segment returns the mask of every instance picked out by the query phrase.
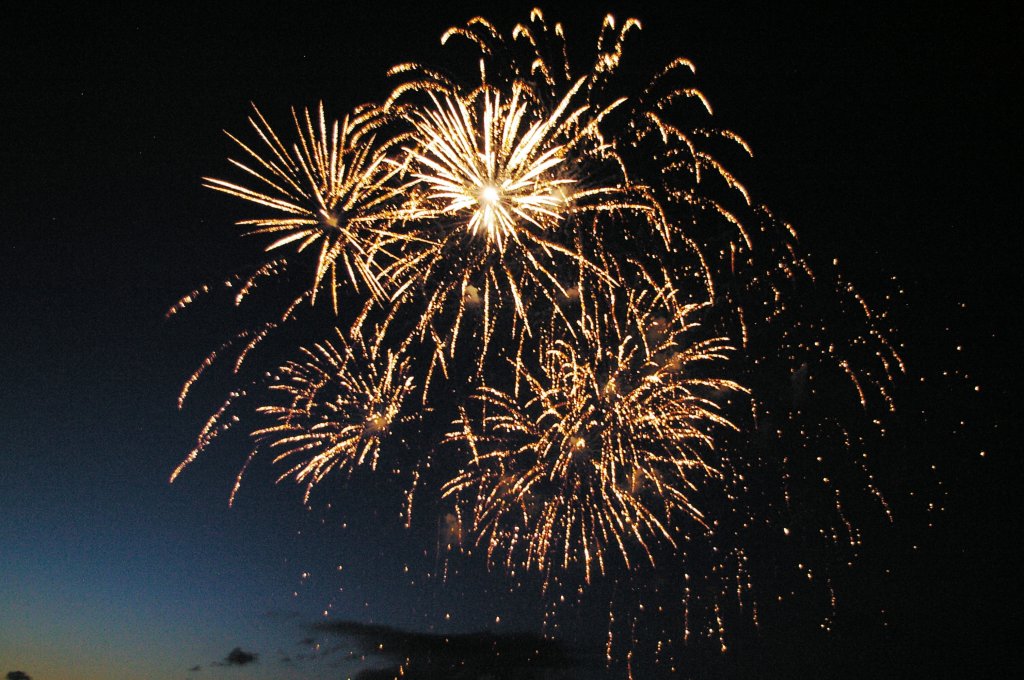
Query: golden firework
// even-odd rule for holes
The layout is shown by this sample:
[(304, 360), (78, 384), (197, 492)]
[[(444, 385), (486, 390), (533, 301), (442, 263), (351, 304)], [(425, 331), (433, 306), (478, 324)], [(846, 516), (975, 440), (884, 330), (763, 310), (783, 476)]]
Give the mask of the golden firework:
[[(572, 179), (559, 175), (555, 169), (565, 161), (566, 147), (556, 141), (568, 99), (545, 119), (529, 121), (530, 112), (521, 82), (515, 82), (508, 102), (502, 102), (502, 92), (482, 88), (466, 98), (438, 97), (431, 92), (431, 108), (413, 113), (416, 135), (421, 147), (410, 152), (416, 165), (413, 175), (427, 187), (429, 203), (440, 205), (426, 217), (442, 219), (446, 216), (469, 214), (465, 224), (471, 234), (486, 238), (480, 248), (494, 247), (502, 251), (507, 240), (534, 238), (557, 225), (571, 200)], [(482, 100), (482, 107), (476, 106), (475, 98)]]
[[(229, 133), (229, 137), (244, 151), (249, 161), (230, 161), (250, 178), (251, 186), (207, 177), (203, 185), (270, 210), (271, 216), (240, 220), (237, 224), (248, 227), (247, 235), (270, 235), (276, 237), (265, 249), (270, 252), (293, 244), (299, 253), (309, 248), (317, 250), (309, 296), (314, 303), (319, 288), (325, 284), (337, 311), (337, 292), (339, 268), (356, 290), (362, 285), (373, 297), (383, 297), (385, 284), (380, 277), (382, 263), (389, 260), (388, 247), (398, 238), (390, 228), (403, 215), (398, 200), (406, 187), (399, 179), (403, 168), (390, 152), (398, 139), (386, 137), (381, 142), (376, 134), (384, 122), (379, 110), (366, 106), (329, 125), (322, 103), (315, 112), (292, 110), (297, 141), (286, 146), (257, 108), (248, 120), (262, 143), (261, 152)], [(273, 262), (279, 266), (287, 260)]]
[[(594, 232), (595, 215), (614, 213), (645, 217), (658, 211), (624, 177), (619, 166), (608, 161), (609, 149), (598, 133), (599, 124), (620, 102), (596, 110), (580, 102), (582, 79), (551, 103), (544, 102), (526, 81), (516, 80), (498, 87), (483, 83), (466, 91), (436, 78), (399, 85), (388, 105), (410, 124), (406, 162), (415, 185), (406, 212), (407, 239), (384, 275), (390, 280), (402, 282), (393, 298), (399, 306), (412, 306), (420, 315), (414, 332), (435, 342), (434, 362), (447, 374), (468, 314), (479, 313), (477, 372), (481, 372), (493, 332), (504, 322), (504, 333), (520, 339), (530, 332), (530, 309), (551, 307), (567, 295), (566, 284), (584, 271), (611, 282), (611, 275), (597, 263), (602, 257), (602, 241)], [(396, 72), (416, 70), (410, 66)]]
[(700, 307), (679, 305), (668, 282), (661, 287), (635, 291), (601, 316), (612, 321), (589, 324), (590, 330), (571, 340), (547, 333), (540, 342), (536, 369), (520, 363), (515, 389), (479, 388), (447, 436), (447, 442), (463, 445), (469, 457), (463, 469), (445, 487), (443, 494), (454, 497), (470, 518), (478, 542), (486, 545), (489, 559), (546, 571), (581, 564), (588, 583), (594, 570), (604, 573), (609, 550), (619, 554), (628, 566), (637, 551), (653, 563), (652, 544), (661, 540), (674, 547), (681, 534), (677, 524), (683, 515), (706, 529), (708, 525), (699, 500), (707, 484), (716, 484), (722, 473), (716, 462), (715, 431), (736, 428), (724, 413), (726, 395), (745, 391), (737, 382), (713, 375), (732, 349), (723, 337), (692, 341), (697, 326), (688, 317)]
[[(250, 121), (261, 144), (238, 143), (248, 160), (235, 163), (250, 183), (206, 179), (206, 186), (256, 205), (268, 214), (239, 222), (251, 233), (275, 237), (266, 250), (317, 251), (309, 283), (274, 320), (244, 330), (205, 360), (186, 382), (182, 397), (216, 358), (244, 341), (234, 368), (274, 329), (294, 320), (303, 302), (328, 288), (339, 333), (232, 394), (201, 429), (196, 445), (171, 478), (235, 423), (245, 423), (258, 453), (268, 454), (309, 493), (334, 471), (376, 470), (416, 391), (423, 410), (450, 425), (441, 442), (461, 454), (435, 457), (435, 439), (413, 459), (403, 515), (408, 527), (414, 495), (430, 489), (455, 505), (452, 524), (486, 550), (489, 563), (556, 576), (580, 568), (587, 583), (616, 563), (686, 566), (693, 554), (703, 553), (713, 627), (724, 648), (723, 599), (734, 592), (741, 608), (752, 594), (747, 538), (770, 525), (792, 545), (861, 544), (839, 482), (855, 478), (890, 512), (867, 465), (866, 440), (856, 428), (883, 428), (871, 409), (877, 401), (891, 411), (902, 361), (867, 302), (843, 279), (818, 281), (798, 248), (795, 230), (753, 199), (732, 168), (732, 157), (751, 155), (742, 137), (711, 124), (711, 103), (692, 82), (693, 62), (676, 57), (647, 81), (626, 78), (621, 68), (626, 40), (641, 24), (604, 19), (593, 60), (579, 70), (571, 64), (564, 30), (535, 11), (507, 37), (481, 17), (444, 34), (469, 40), (481, 52), (468, 79), (419, 64), (398, 64), (389, 74), (403, 79), (380, 106), (365, 106), (330, 124), (322, 108), (293, 113), (296, 139), (286, 146), (257, 109)], [(281, 275), (297, 258), (288, 253), (231, 282), (237, 305), (264, 279)], [(680, 580), (684, 640), (690, 636), (689, 601), (697, 580)], [(802, 530), (792, 520), (807, 507), (819, 515)], [(254, 402), (254, 426), (241, 418), (240, 405)], [(170, 315), (210, 289), (208, 285), (185, 296)], [(339, 313), (339, 286), (355, 304)], [(452, 393), (435, 400), (438, 382)], [(565, 581), (582, 593), (578, 578)]]
[(384, 356), (372, 356), (361, 339), (351, 343), (339, 332), (335, 343), (325, 341), (301, 350), (302, 358), (288, 362), (278, 369), (270, 389), (282, 400), (278, 403), (259, 406), (255, 412), (273, 418), (274, 424), (254, 430), (252, 434), (259, 447), (274, 453), (274, 463), (291, 461), (288, 469), (279, 477), (279, 481), (289, 477), (306, 485), (306, 500), (314, 487), (333, 471), (350, 472), (361, 465), (376, 470), (383, 443), (396, 425), (402, 421), (404, 406), (414, 387), (408, 360), (389, 352)]

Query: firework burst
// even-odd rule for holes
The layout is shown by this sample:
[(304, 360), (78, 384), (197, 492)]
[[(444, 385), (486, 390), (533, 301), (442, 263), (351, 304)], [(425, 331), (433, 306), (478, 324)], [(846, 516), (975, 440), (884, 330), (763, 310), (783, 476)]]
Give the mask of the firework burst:
[[(273, 423), (251, 430), (255, 446), (239, 473), (229, 501), (233, 502), (247, 469), (257, 455), (263, 452), (271, 456), (273, 463), (289, 466), (278, 478), (278, 482), (291, 478), (305, 486), (304, 500), (308, 501), (313, 488), (332, 472), (350, 474), (358, 468), (377, 469), (382, 446), (396, 427), (411, 420), (406, 404), (415, 387), (409, 359), (391, 352), (375, 355), (360, 336), (348, 341), (339, 330), (334, 341), (326, 340), (300, 350), (300, 358), (287, 361), (274, 372), (267, 387), (269, 401), (255, 407), (255, 416), (269, 418)], [(172, 481), (222, 434), (239, 421), (239, 402), (249, 395), (247, 391), (236, 391), (210, 418), (189, 455), (173, 473)]]
[(565, 159), (566, 147), (550, 140), (562, 126), (558, 123), (569, 100), (564, 101), (547, 119), (534, 122), (523, 130), (524, 119), (529, 113), (521, 83), (514, 83), (510, 101), (503, 103), (500, 91), (478, 90), (475, 94), (484, 101), (479, 117), (473, 98), (459, 99), (430, 97), (433, 107), (414, 114), (415, 129), (423, 149), (411, 152), (418, 169), (414, 174), (428, 189), (427, 201), (442, 205), (431, 217), (468, 214), (467, 230), (473, 235), (485, 237), (484, 246), (503, 251), (507, 240), (519, 241), (519, 231), (531, 231), (530, 237), (556, 226), (570, 197), (567, 190), (574, 180), (559, 177), (555, 170)]
[[(380, 111), (368, 106), (329, 124), (322, 103), (315, 112), (292, 110), (297, 140), (289, 147), (285, 145), (256, 107), (249, 121), (264, 147), (260, 152), (233, 135), (228, 135), (248, 157), (248, 162), (230, 161), (250, 178), (252, 186), (206, 177), (203, 185), (269, 210), (273, 215), (242, 220), (237, 223), (247, 228), (247, 235), (269, 235), (277, 238), (266, 247), (267, 253), (293, 244), (298, 254), (310, 248), (317, 251), (309, 296), (314, 303), (319, 289), (326, 287), (337, 313), (339, 269), (356, 289), (363, 287), (374, 297), (384, 297), (384, 286), (381, 280), (382, 259), (388, 261), (388, 245), (398, 238), (389, 227), (402, 217), (397, 198), (406, 187), (398, 180), (403, 168), (388, 153), (396, 138), (379, 144), (375, 133), (383, 123)], [(277, 260), (263, 275), (277, 273), (288, 260)]]
[(273, 462), (294, 461), (278, 480), (293, 477), (296, 482), (305, 483), (307, 501), (312, 488), (333, 471), (350, 472), (361, 465), (376, 470), (381, 451), (381, 445), (395, 426), (402, 422), (403, 411), (414, 384), (409, 368), (409, 360), (390, 353), (382, 357), (371, 356), (361, 339), (355, 348), (339, 332), (337, 343), (341, 349), (326, 341), (302, 350), (302, 359), (285, 363), (278, 371), (269, 389), (284, 399), (282, 404), (259, 406), (256, 411), (273, 419), (275, 424), (255, 430), (252, 434), (260, 447), (275, 453)]
[[(388, 279), (406, 281), (393, 300), (422, 312), (415, 333), (432, 338), (437, 349), (435, 359), (446, 375), (468, 311), (481, 313), (477, 373), (482, 372), (491, 336), (500, 323), (511, 336), (530, 334), (530, 309), (548, 308), (567, 295), (565, 284), (583, 270), (611, 282), (611, 275), (600, 266), (602, 242), (586, 229), (594, 215), (610, 213), (644, 216), (657, 212), (640, 188), (631, 186), (617, 165), (608, 163), (610, 149), (597, 132), (599, 124), (618, 103), (596, 110), (580, 102), (582, 79), (551, 103), (544, 102), (527, 81), (516, 80), (499, 87), (485, 83), (464, 90), (428, 71), (433, 79), (415, 80), (398, 86), (388, 105), (405, 119), (411, 128), (406, 161), (415, 184), (408, 225), (413, 235), (387, 272)], [(420, 72), (424, 68), (407, 64), (394, 73)]]
[[(635, 552), (654, 562), (650, 544), (661, 540), (675, 547), (681, 533), (677, 527), (681, 515), (707, 530), (706, 514), (698, 499), (722, 476), (714, 451), (717, 431), (736, 428), (724, 414), (726, 398), (746, 392), (737, 382), (716, 376), (732, 348), (724, 338), (693, 339), (698, 329), (690, 318), (701, 306), (679, 304), (669, 282), (659, 287), (643, 287), (623, 295), (619, 304), (580, 326), (589, 329), (572, 339), (557, 337), (558, 323), (540, 341), (535, 369), (520, 362), (513, 391), (482, 386), (472, 398), (472, 411), (464, 408), (446, 440), (460, 445), (470, 454), (462, 472), (447, 484), (444, 492), (464, 505), (479, 542), (486, 544), (489, 559), (546, 570), (580, 564), (589, 583), (593, 571), (604, 573), (608, 551), (618, 552), (628, 567)], [(596, 297), (598, 304), (616, 303), (607, 294)]]
[[(286, 147), (259, 112), (249, 120), (262, 143), (260, 152), (233, 137), (249, 160), (235, 163), (251, 184), (206, 179), (206, 186), (256, 205), (270, 214), (240, 222), (250, 233), (275, 237), (267, 250), (317, 251), (309, 283), (276, 321), (243, 331), (236, 368), (271, 329), (294, 319), (297, 306), (329, 290), (338, 339), (305, 346), (300, 356), (234, 393), (208, 421), (175, 477), (225, 430), (242, 421), (240, 401), (252, 402), (254, 457), (263, 451), (309, 492), (333, 473), (376, 468), (395, 429), (412, 422), (410, 401), (445, 425), (443, 434), (407, 463), (414, 472), (404, 515), (408, 524), (414, 489), (428, 488), (493, 565), (531, 570), (592, 583), (614, 568), (685, 563), (705, 538), (715, 632), (724, 644), (721, 602), (728, 582), (742, 604), (752, 587), (745, 538), (766, 526), (800, 534), (803, 544), (860, 544), (843, 480), (861, 486), (889, 512), (867, 464), (857, 427), (879, 428), (874, 402), (893, 410), (892, 386), (904, 367), (876, 316), (852, 286), (817, 279), (799, 250), (794, 230), (757, 202), (714, 150), (751, 152), (740, 136), (710, 125), (711, 105), (691, 81), (693, 63), (674, 58), (646, 82), (619, 76), (626, 41), (640, 22), (604, 20), (592, 64), (580, 71), (570, 64), (564, 30), (535, 11), (507, 37), (480, 17), (443, 35), (467, 40), (480, 50), (479, 70), (466, 80), (421, 64), (400, 64), (389, 73), (402, 80), (381, 105), (362, 107), (329, 125), (323, 110), (293, 112), (298, 141)], [(274, 258), (237, 286), (237, 305), (262, 278), (281, 274), (295, 256)], [(791, 521), (804, 508), (815, 508), (816, 521), (801, 529)], [(213, 352), (186, 383), (185, 392), (218, 356)], [(680, 600), (688, 613), (692, 582), (687, 572)], [(357, 304), (339, 307), (339, 288)], [(435, 400), (438, 382), (449, 392)]]

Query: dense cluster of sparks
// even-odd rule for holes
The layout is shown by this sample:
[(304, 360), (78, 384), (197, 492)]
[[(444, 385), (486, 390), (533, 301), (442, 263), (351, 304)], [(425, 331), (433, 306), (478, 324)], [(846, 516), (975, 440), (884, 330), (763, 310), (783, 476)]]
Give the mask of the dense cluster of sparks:
[(661, 540), (675, 547), (678, 536), (674, 524), (682, 515), (707, 529), (707, 521), (698, 499), (702, 488), (721, 475), (714, 457), (716, 429), (736, 427), (722, 414), (721, 396), (746, 391), (734, 381), (706, 374), (702, 366), (724, 362), (731, 348), (722, 337), (693, 341), (688, 336), (697, 330), (688, 318), (694, 308), (677, 304), (670, 285), (626, 293), (621, 326), (610, 309), (613, 324), (583, 327), (576, 338), (541, 335), (535, 370), (521, 363), (512, 390), (482, 386), (470, 398), (469, 408), (463, 408), (447, 441), (464, 444), (471, 454), (464, 470), (446, 485), (443, 494), (461, 498), (490, 559), (500, 552), (506, 568), (518, 564), (547, 570), (553, 561), (562, 570), (581, 563), (587, 583), (595, 566), (603, 574), (609, 548), (622, 557), (628, 567), (635, 549), (653, 563), (650, 542)]
[(285, 403), (259, 406), (257, 412), (271, 417), (275, 424), (253, 431), (253, 436), (258, 443), (267, 442), (269, 449), (277, 451), (274, 462), (298, 459), (280, 478), (291, 476), (307, 485), (306, 500), (314, 486), (333, 470), (343, 470), (365, 465), (376, 470), (382, 442), (401, 418), (405, 402), (413, 389), (413, 379), (409, 374), (409, 361), (390, 353), (385, 357), (370, 357), (364, 348), (357, 354), (341, 336), (342, 351), (329, 342), (318, 343), (312, 350), (304, 349), (300, 360), (287, 362), (279, 369), (278, 380), (269, 388), (286, 396)]
[[(737, 134), (705, 123), (712, 110), (703, 94), (685, 80), (695, 71), (691, 62), (676, 58), (634, 92), (616, 81), (626, 39), (640, 24), (605, 19), (591, 67), (576, 71), (569, 62), (562, 25), (549, 25), (535, 9), (528, 24), (516, 25), (509, 40), (481, 17), (448, 31), (442, 39), (463, 38), (480, 49), (479, 73), (466, 79), (419, 64), (396, 65), (390, 75), (401, 80), (383, 104), (361, 106), (338, 121), (329, 122), (323, 108), (293, 112), (295, 139), (285, 143), (257, 109), (250, 121), (259, 143), (232, 138), (244, 152), (240, 180), (205, 179), (205, 184), (263, 211), (238, 223), (250, 234), (270, 237), (266, 264), (232, 283), (238, 305), (267, 277), (304, 281), (281, 315), (239, 335), (234, 373), (267, 335), (324, 292), (332, 301), (334, 340), (309, 343), (293, 358), (234, 393), (210, 419), (175, 477), (223, 432), (239, 422), (240, 402), (255, 400), (252, 456), (265, 452), (309, 492), (335, 471), (375, 470), (384, 455), (394, 460), (389, 469), (413, 469), (409, 503), (425, 469), (393, 432), (427, 410), (449, 425), (429, 448), (437, 463), (436, 500), (449, 504), (490, 564), (560, 575), (580, 569), (587, 584), (616, 562), (656, 564), (655, 554), (685, 555), (697, 540), (715, 541), (733, 514), (738, 532), (785, 517), (792, 503), (789, 455), (772, 462), (742, 449), (766, 431), (809, 430), (794, 399), (759, 389), (759, 375), (771, 368), (802, 390), (808, 371), (840, 374), (864, 410), (877, 396), (891, 409), (890, 385), (903, 366), (856, 290), (839, 286), (841, 314), (853, 315), (863, 330), (841, 339), (830, 338), (825, 318), (799, 321), (799, 291), (816, 280), (796, 247), (795, 233), (763, 207), (712, 152), (722, 144), (751, 150)], [(765, 501), (766, 491), (752, 492), (747, 475), (776, 475), (782, 502)], [(823, 481), (852, 545), (858, 540), (832, 480)], [(837, 466), (859, 446), (843, 423), (829, 422), (846, 436)], [(186, 384), (183, 395), (219, 355), (212, 353)], [(206, 287), (186, 296), (170, 313), (192, 303)], [(881, 499), (870, 473), (858, 458), (869, 488)], [(776, 516), (757, 516), (779, 504)]]

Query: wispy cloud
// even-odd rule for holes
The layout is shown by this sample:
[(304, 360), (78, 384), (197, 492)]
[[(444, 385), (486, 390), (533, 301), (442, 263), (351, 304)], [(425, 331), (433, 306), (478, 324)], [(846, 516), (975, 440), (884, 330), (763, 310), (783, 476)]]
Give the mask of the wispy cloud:
[(212, 664), (216, 666), (245, 666), (257, 662), (259, 654), (245, 651), (238, 647), (234, 647), (223, 660)]
[(314, 623), (313, 630), (348, 640), (354, 647), (350, 659), (378, 658), (387, 667), (362, 670), (355, 676), (356, 680), (372, 680), (395, 677), (400, 674), (405, 680), (436, 680), (458, 678), (472, 679), (486, 677), (498, 680), (549, 677), (556, 671), (566, 672), (579, 667), (579, 660), (559, 641), (528, 634), (481, 632), (465, 634), (441, 634), (412, 632), (381, 625), (372, 625), (349, 621)]

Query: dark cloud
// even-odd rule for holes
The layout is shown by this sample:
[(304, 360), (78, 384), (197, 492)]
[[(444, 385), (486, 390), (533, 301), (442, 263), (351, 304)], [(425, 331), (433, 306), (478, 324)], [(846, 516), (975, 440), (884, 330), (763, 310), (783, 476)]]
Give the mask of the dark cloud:
[(501, 634), (486, 632), (454, 635), (419, 633), (378, 625), (371, 625), (348, 621), (315, 623), (314, 630), (345, 638), (355, 646), (350, 658), (378, 658), (388, 667), (362, 670), (355, 676), (356, 680), (375, 680), (400, 676), (405, 680), (475, 680), (479, 679), (502, 680), (569, 677), (567, 672), (580, 667), (580, 663), (561, 642), (529, 634)]
[(11, 671), (6, 674), (6, 680), (31, 680), (31, 677), (26, 673), (17, 669), (16, 671)]
[(239, 647), (234, 647), (222, 661), (218, 662), (214, 662), (214, 666), (243, 666), (257, 662), (259, 654), (244, 651)]
[(197, 672), (201, 670), (201, 666), (200, 665), (196, 665), (188, 669), (190, 673), (191, 672)]

